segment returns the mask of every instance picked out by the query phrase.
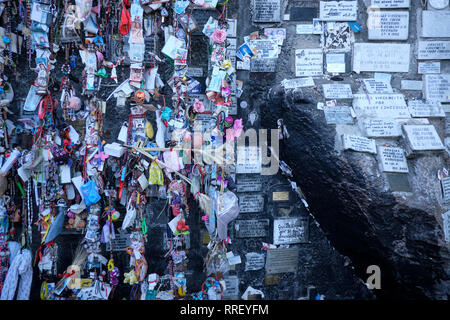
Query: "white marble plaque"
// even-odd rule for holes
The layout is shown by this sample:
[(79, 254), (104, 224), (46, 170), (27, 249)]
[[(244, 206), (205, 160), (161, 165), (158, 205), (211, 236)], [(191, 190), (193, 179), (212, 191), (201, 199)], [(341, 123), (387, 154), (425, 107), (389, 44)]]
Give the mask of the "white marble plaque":
[(409, 8), (410, 6), (410, 0), (372, 0), (371, 2), (372, 6), (374, 6), (380, 8)]
[(266, 274), (272, 274), (292, 272), (296, 272), (298, 268), (299, 250), (298, 246), (291, 248), (283, 248), (271, 249), (267, 250), (266, 269)]
[(377, 93), (375, 94), (384, 93), (393, 93), (393, 90), (391, 85), (389, 82), (375, 79), (366, 79), (362, 80), (366, 89), (368, 93)]
[(445, 177), (441, 179), (441, 184), (443, 196), (443, 202), (446, 203), (450, 202), (450, 177)]
[(445, 148), (442, 142), (433, 125), (402, 125), (405, 132), (407, 139), (412, 151), (442, 150)]
[(296, 27), (296, 34), (313, 34), (314, 29), (314, 25), (312, 24), (297, 24)]
[(390, 147), (378, 146), (378, 153), (382, 169), (385, 172), (389, 172), (408, 173), (408, 167), (406, 159), (404, 154), (404, 150), (402, 148)]
[(450, 102), (450, 74), (439, 74), (437, 75), (424, 75), (425, 87), (425, 98), (429, 101)]
[(422, 12), (422, 37), (450, 37), (450, 11), (446, 10), (444, 11), (426, 10)]
[(344, 134), (342, 135), (344, 150), (352, 150), (360, 152), (364, 152), (376, 154), (377, 153), (375, 141), (376, 140), (365, 138), (366, 137), (351, 135)]
[(409, 24), (409, 11), (386, 11), (370, 10), (368, 16), (368, 36), (369, 40), (408, 40)]
[(281, 15), (280, 0), (253, 0), (253, 22), (281, 22)]
[(245, 267), (245, 271), (254, 271), (259, 270), (264, 268), (265, 262), (265, 255), (261, 253), (253, 252), (248, 252), (250, 253), (246, 253), (245, 257), (246, 257)]
[(262, 168), (261, 163), (261, 151), (259, 147), (255, 146), (246, 146), (248, 147), (241, 146), (237, 146), (236, 173), (261, 173)]
[(412, 117), (422, 118), (431, 117), (445, 117), (445, 113), (440, 102), (429, 102), (418, 100), (412, 100), (408, 102), (408, 107), (410, 111)]
[(325, 21), (357, 21), (357, 9), (358, 8), (357, 1), (320, 1), (320, 20)]
[(418, 60), (429, 60), (450, 59), (450, 41), (418, 41)]
[(308, 220), (297, 217), (295, 218), (283, 218), (274, 220), (273, 239), (273, 244), (277, 245), (282, 244), (291, 244), (302, 243), (307, 242), (307, 226)]
[(324, 95), (326, 99), (350, 99), (353, 97), (352, 90), (350, 84), (325, 84), (321, 85), (323, 86)]
[(367, 137), (397, 137), (401, 135), (400, 125), (393, 119), (368, 119), (364, 119), (363, 123), (366, 133)]
[(344, 53), (327, 53), (326, 56), (326, 69), (328, 73), (344, 73), (346, 72), (346, 68), (345, 55)]
[(401, 80), (401, 90), (421, 91), (422, 91), (423, 87), (423, 83), (422, 81), (410, 80)]
[(275, 72), (276, 68), (277, 58), (252, 58), (250, 61), (250, 72)]
[(388, 118), (410, 118), (410, 114), (403, 95), (401, 94), (353, 94), (353, 109), (358, 117)]
[(450, 211), (448, 211), (442, 214), (443, 222), (444, 237), (446, 242), (449, 242), (450, 240)]
[(441, 71), (440, 65), (440, 61), (427, 61), (423, 62), (419, 62), (418, 65), (418, 74), (439, 74)]
[(286, 89), (292, 89), (300, 87), (305, 87), (316, 86), (312, 77), (303, 77), (305, 78), (286, 79), (281, 82), (281, 85)]
[(228, 276), (224, 277), (225, 284), (226, 288), (223, 293), (223, 298), (226, 299), (238, 299), (239, 293), (239, 279), (237, 276), (233, 275), (234, 276)]
[(188, 69), (186, 75), (190, 77), (202, 77), (203, 75), (203, 68), (195, 67), (188, 67)]
[(317, 76), (323, 74), (323, 53), (321, 48), (315, 49), (295, 49), (295, 63), (296, 77), (311, 76)]
[(353, 70), (358, 73), (364, 71), (387, 72), (409, 72), (410, 52), (410, 44), (373, 43), (354, 43)]
[(327, 124), (352, 124), (354, 123), (351, 111), (349, 107), (347, 106), (323, 106), (324, 113)]
[(262, 194), (243, 194), (238, 196), (239, 198), (239, 203), (240, 213), (251, 213), (262, 212), (264, 208), (264, 195)]

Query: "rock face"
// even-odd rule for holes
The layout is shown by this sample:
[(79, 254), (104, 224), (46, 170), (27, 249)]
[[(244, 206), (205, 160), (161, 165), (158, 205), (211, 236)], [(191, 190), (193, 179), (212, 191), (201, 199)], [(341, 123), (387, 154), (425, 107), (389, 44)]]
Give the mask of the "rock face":
[[(401, 299), (448, 299), (450, 292), (449, 269), (449, 252), (443, 241), (443, 233), (435, 214), (438, 204), (430, 194), (421, 195), (416, 185), (422, 180), (422, 189), (429, 187), (425, 184), (427, 176), (436, 174), (425, 171), (438, 167), (439, 163), (433, 163), (433, 159), (441, 159), (433, 155), (415, 160), (410, 166), (413, 193), (393, 193), (386, 189), (384, 179), (377, 173), (376, 162), (371, 155), (349, 151), (339, 151), (339, 136), (335, 125), (327, 125), (322, 111), (317, 109), (317, 102), (313, 90), (303, 92), (297, 89), (285, 93), (282, 87), (274, 87), (269, 90), (262, 89), (253, 94), (252, 98), (261, 111), (261, 127), (276, 128), (276, 119), (283, 118), (291, 137), (281, 143), (280, 158), (290, 165), (298, 184), (302, 189), (310, 206), (312, 213), (336, 249), (351, 259), (357, 275), (362, 279), (367, 279), (367, 266), (378, 265), (381, 270), (381, 290), (373, 290), (378, 298)], [(420, 164), (427, 158), (427, 169)]]

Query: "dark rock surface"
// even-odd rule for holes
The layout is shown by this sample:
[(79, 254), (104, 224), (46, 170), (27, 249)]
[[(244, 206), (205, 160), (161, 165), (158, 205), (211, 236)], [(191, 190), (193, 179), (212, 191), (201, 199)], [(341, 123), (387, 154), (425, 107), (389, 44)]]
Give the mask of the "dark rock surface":
[(440, 241), (442, 233), (433, 213), (406, 204), (397, 200), (390, 192), (381, 192), (363, 169), (366, 164), (361, 154), (347, 151), (341, 154), (335, 150), (336, 129), (334, 125), (327, 125), (323, 113), (316, 108), (317, 101), (312, 90), (303, 92), (299, 90), (285, 92), (282, 87), (273, 87), (269, 91), (267, 87), (253, 96), (253, 104), (258, 106), (261, 111), (261, 127), (275, 128), (277, 118), (283, 118), (291, 137), (283, 142), (280, 148), (281, 159), (287, 162), (292, 168), (298, 184), (306, 195), (311, 211), (335, 248), (351, 259), (357, 275), (363, 279), (367, 278), (366, 268), (370, 265), (378, 265), (381, 270), (381, 290), (374, 290), (378, 298), (401, 299), (448, 299), (450, 294), (448, 268), (449, 254), (448, 250)]

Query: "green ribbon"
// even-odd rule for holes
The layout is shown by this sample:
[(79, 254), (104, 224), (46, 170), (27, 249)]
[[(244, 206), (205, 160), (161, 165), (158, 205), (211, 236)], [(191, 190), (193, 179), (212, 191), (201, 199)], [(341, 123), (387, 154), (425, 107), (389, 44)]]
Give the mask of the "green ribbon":
[(143, 235), (147, 234), (148, 229), (147, 231), (146, 219), (144, 218), (145, 219), (141, 219), (142, 229), (142, 234), (145, 234)]

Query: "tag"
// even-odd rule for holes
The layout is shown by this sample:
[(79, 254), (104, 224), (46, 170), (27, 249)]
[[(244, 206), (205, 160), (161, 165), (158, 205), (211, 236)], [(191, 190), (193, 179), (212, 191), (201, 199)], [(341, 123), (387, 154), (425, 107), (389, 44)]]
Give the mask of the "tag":
[(43, 148), (42, 151), (43, 161), (49, 161), (49, 154), (51, 154), (50, 150), (48, 149)]
[(128, 131), (128, 127), (126, 125), (122, 125), (122, 126), (117, 139), (120, 141), (124, 142), (125, 144), (127, 141)]
[(83, 195), (81, 191), (81, 187), (83, 184), (83, 179), (81, 175), (80, 175), (71, 179), (73, 184), (74, 184), (82, 198), (84, 201), (84, 199)]
[(74, 186), (72, 184), (68, 184), (70, 185), (67, 185), (65, 191), (66, 189), (66, 193), (68, 200), (74, 200), (75, 198), (75, 193)]
[(168, 224), (172, 232), (175, 233), (177, 231), (177, 227), (178, 221), (180, 221), (182, 217), (182, 215), (180, 214), (178, 215), (169, 222)]
[[(122, 196), (120, 199), (120, 203), (122, 206), (126, 206), (127, 204), (127, 198), (126, 196)], [(124, 186), (122, 193), (124, 195), (126, 195), (127, 191), (126, 193), (126, 189)]]
[(126, 97), (122, 95), (118, 95), (117, 97), (116, 104), (117, 107), (124, 107), (126, 103)]
[(31, 174), (30, 170), (24, 169), (22, 165), (17, 171), (18, 174), (22, 180), (23, 181), (25, 182), (28, 181), (31, 176)]
[(147, 179), (145, 175), (146, 174), (141, 174), (138, 179), (137, 179), (142, 189), (145, 190), (148, 186), (149, 184)]
[(69, 165), (61, 165), (60, 167), (59, 165), (60, 173), (60, 179), (62, 184), (66, 184), (71, 183), (71, 173)]
[(79, 140), (79, 135), (75, 129), (70, 125), (69, 128), (69, 137), (74, 144), (78, 144), (80, 143)]

